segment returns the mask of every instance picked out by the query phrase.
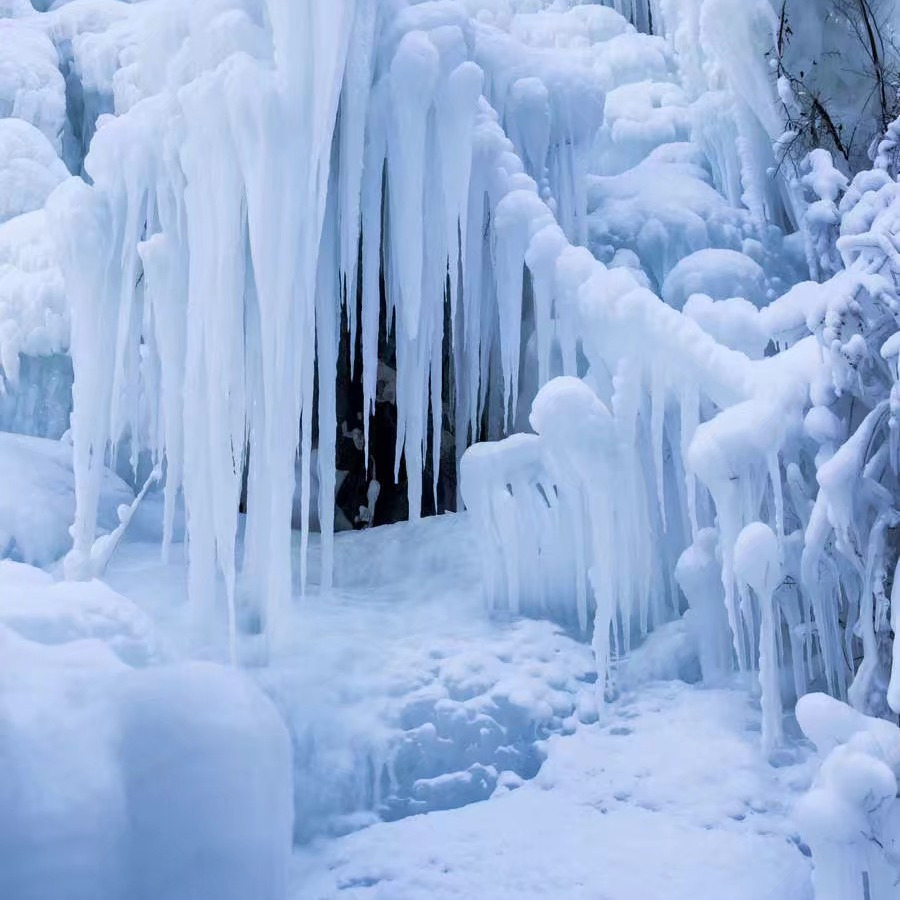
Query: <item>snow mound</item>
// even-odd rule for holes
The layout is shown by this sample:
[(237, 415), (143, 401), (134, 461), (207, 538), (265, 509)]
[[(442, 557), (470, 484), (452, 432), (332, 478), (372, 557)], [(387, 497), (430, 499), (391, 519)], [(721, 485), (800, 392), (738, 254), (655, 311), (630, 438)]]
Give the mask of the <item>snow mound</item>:
[(681, 310), (693, 294), (704, 294), (715, 300), (723, 300), (740, 297), (748, 300), (758, 307), (765, 304), (767, 289), (765, 272), (759, 264), (742, 252), (725, 249), (704, 249), (691, 254), (680, 260), (667, 276), (662, 288), (662, 296), (666, 303)]
[(890, 900), (895, 896), (900, 873), (900, 801), (897, 796), (900, 777), (900, 730), (891, 722), (864, 715), (839, 701), (822, 694), (808, 694), (797, 703), (797, 718), (804, 732), (823, 756), (821, 768), (811, 789), (798, 804), (797, 817), (813, 853), (814, 865), (813, 880), (817, 899), (826, 900), (839, 897), (864, 896), (873, 900)]
[(5, 776), (0, 785), (0, 896), (28, 900), (65, 896), (69, 900), (119, 900), (123, 897), (152, 897), (156, 900), (247, 900), (279, 900), (284, 897), (291, 842), (290, 740), (274, 708), (250, 681), (235, 672), (204, 663), (132, 669), (118, 657), (128, 655), (119, 639), (146, 625), (131, 604), (99, 584), (52, 585), (45, 574), (6, 562), (0, 570), (0, 686), (4, 699), (0, 712), (0, 760)]
[(32, 17), (12, 19), (0, 19), (0, 118), (13, 117), (25, 120), (40, 130), (52, 145), (57, 146), (66, 120), (65, 80), (59, 70), (59, 57), (54, 44), (41, 28), (32, 24)]
[(64, 285), (56, 260), (56, 252), (48, 232), (46, 216), (42, 209), (18, 216), (0, 224), (0, 372), (5, 378), (5, 383), (17, 385), (23, 355), (46, 356), (64, 351), (69, 342), (69, 316)]
[(56, 645), (78, 640), (98, 640), (104, 642), (125, 664), (143, 666), (160, 660), (164, 655), (156, 637), (152, 623), (134, 604), (117, 594), (101, 582), (56, 582), (43, 570), (4, 559), (0, 564), (0, 622), (13, 629), (29, 640), (44, 644)]
[(54, 147), (42, 132), (26, 121), (16, 118), (0, 119), (0, 223), (21, 214), (42, 208), (52, 190), (68, 176), (68, 171), (58, 157)]
[[(0, 497), (0, 557), (42, 566), (48, 566), (63, 556), (71, 545), (70, 526), (74, 520), (75, 494), (71, 444), (63, 442), (0, 432), (0, 469), (3, 473), (4, 485)], [(105, 471), (102, 484), (99, 526), (108, 530), (118, 526), (117, 508), (132, 501), (133, 495), (129, 487), (110, 471)]]

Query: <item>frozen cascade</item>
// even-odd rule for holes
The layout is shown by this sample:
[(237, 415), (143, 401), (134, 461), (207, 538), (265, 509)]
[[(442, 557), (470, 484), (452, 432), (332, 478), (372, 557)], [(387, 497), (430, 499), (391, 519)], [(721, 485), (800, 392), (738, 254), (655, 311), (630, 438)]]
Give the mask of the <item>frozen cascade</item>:
[[(442, 441), (441, 406), (447, 392), (456, 398), (457, 455), (481, 433), (484, 414), (494, 437), (513, 421), (518, 404), (524, 258), (534, 215), (553, 220), (482, 91), (509, 77), (518, 47), (494, 47), (495, 32), (448, 3), (389, 7), (373, 2), (346, 3), (325, 15), (310, 6), (210, 1), (188, 12), (162, 0), (137, 29), (125, 30), (136, 61), (112, 74), (113, 116), (101, 117), (84, 166), (92, 184), (73, 178), (47, 204), (72, 312), (71, 354), (77, 371), (73, 419), (79, 500), (74, 545), (66, 567), (75, 578), (88, 571), (99, 463), (124, 441), (135, 468), (144, 454), (165, 464), (168, 523), (181, 491), (187, 508), (192, 582), (200, 635), (211, 619), (217, 581), (222, 578), (233, 632), (239, 606), (265, 600), (265, 634), (277, 640), (279, 607), (290, 594), (290, 489), (298, 446), (302, 529), (307, 535), (314, 473), (320, 486), (318, 517), (328, 535), (334, 479), (335, 386), (342, 303), (351, 335), (362, 329), (362, 375), (366, 410), (374, 408), (382, 266), (388, 331), (395, 328), (397, 367), (397, 467), (420, 473), (429, 449), (436, 493)], [(568, 204), (579, 161), (564, 157), (576, 125), (561, 120), (527, 143), (537, 177)], [(581, 84), (557, 71), (556, 98), (570, 110), (587, 95), (594, 120), (602, 113), (603, 79)], [(69, 36), (80, 71), (91, 71), (89, 52), (103, 51), (79, 39), (77, 16), (61, 11), (51, 27)], [(248, 466), (245, 559), (235, 560), (236, 510), (244, 467)], [(549, 374), (550, 298), (546, 294), (537, 318), (545, 374)], [(153, 54), (162, 28), (174, 56), (163, 74)], [(422, 508), (421, 479), (409, 477), (411, 518)], [(302, 32), (311, 49), (302, 66), (294, 60), (293, 35)], [(575, 154), (583, 156), (591, 120), (585, 113)], [(445, 349), (453, 351), (452, 384), (443, 384)], [(92, 355), (97, 342), (117, 349), (102, 362)], [(425, 158), (437, 162), (439, 178), (425, 178)], [(318, 472), (311, 471), (314, 430), (318, 432)], [(301, 580), (306, 583), (306, 536), (300, 556)], [(360, 322), (354, 297), (357, 278), (361, 283)], [(546, 69), (547, 56), (535, 50), (534, 60)], [(585, 235), (585, 209), (576, 216)]]
[[(596, 504), (574, 515), (552, 473), (561, 467), (545, 434), (509, 451), (541, 500), (513, 530), (490, 530), (505, 561), (494, 604), (511, 583), (515, 610), (543, 609), (556, 577), (573, 579), (573, 619), (583, 630), (601, 578), (613, 613), (611, 639), (618, 650), (679, 610), (676, 563), (703, 530), (713, 526), (735, 656), (742, 669), (757, 666), (759, 615), (736, 583), (734, 546), (743, 529), (758, 519), (772, 524), (792, 587), (775, 605), (796, 642), (803, 622), (815, 622), (794, 675), (798, 692), (821, 675), (840, 694), (849, 683), (831, 604), (809, 588), (823, 573), (837, 598), (859, 574), (870, 582), (885, 570), (878, 557), (846, 566), (855, 544), (840, 487), (850, 453), (813, 426), (850, 386), (840, 365), (822, 349), (834, 300), (864, 289), (877, 300), (882, 256), (852, 186), (834, 177), (820, 152), (799, 184), (766, 177), (780, 125), (771, 86), (759, 69), (772, 18), (767, 3), (675, 0), (607, 6), (551, 4), (541, 11), (500, 4), (346, 2), (324, 14), (313, 5), (210, 0), (191, 8), (161, 0), (112, 19), (105, 32), (74, 4), (46, 16), (46, 34), (65, 44), (82, 83), (115, 112), (101, 117), (84, 166), (92, 184), (71, 178), (54, 191), (46, 207), (72, 312), (78, 508), (69, 573), (88, 571), (101, 460), (123, 440), (136, 468), (144, 454), (166, 466), (167, 538), (180, 491), (188, 511), (192, 585), (200, 631), (209, 623), (220, 577), (234, 633), (239, 605), (264, 603), (265, 635), (277, 640), (279, 611), (290, 595), (290, 492), (298, 449), (301, 513), (303, 585), (314, 475), (328, 571), (340, 327), (362, 334), (362, 384), (366, 411), (375, 404), (379, 326), (396, 340), (397, 474), (403, 456), (408, 473), (440, 468), (443, 397), (453, 396), (458, 459), (468, 442), (521, 425), (518, 407), (555, 374), (582, 378), (610, 413), (619, 462), (615, 491), (602, 493), (633, 549), (612, 567), (597, 566), (602, 542)], [(770, 222), (813, 221), (825, 207), (843, 218), (834, 258), (844, 266), (826, 286), (802, 285), (798, 246)], [(514, 482), (481, 451), (465, 497), (486, 523), (495, 514), (489, 481)], [(546, 526), (566, 532), (547, 581), (525, 573)], [(237, 506), (245, 465), (248, 471), (245, 558), (236, 560)], [(853, 696), (867, 695), (879, 642), (868, 635), (869, 662)], [(28, 115), (45, 130), (58, 88), (48, 76), (47, 103)], [(725, 20), (740, 16), (753, 40), (737, 49)], [(421, 481), (409, 477), (411, 518), (422, 509)], [(738, 258), (742, 299), (725, 296)], [(865, 434), (879, 435), (884, 416), (873, 416)], [(602, 475), (577, 468), (578, 477), (603, 485)], [(311, 52), (294, 58), (299, 33)], [(116, 351), (97, 360), (97, 342)], [(876, 532), (893, 526), (886, 510)], [(656, 535), (654, 552), (639, 536)]]
[[(367, 459), (385, 344), (396, 358), (396, 447), (393, 478), (405, 467), (412, 520), (436, 498), (445, 449), (459, 469), (458, 489), (478, 527), (491, 611), (553, 617), (592, 641), (599, 699), (614, 694), (631, 652), (650, 632), (680, 616), (698, 642), (704, 680), (721, 683), (735, 667), (759, 684), (765, 752), (777, 760), (785, 710), (813, 689), (847, 700), (859, 716), (900, 713), (896, 560), (899, 376), (896, 124), (875, 149), (873, 166), (850, 179), (821, 147), (789, 166), (781, 107), (793, 102), (766, 62), (779, 16), (770, 0), (546, 0), (343, 0), (327, 4), (281, 0), (155, 0), (134, 5), (76, 0), (42, 14), (19, 5), (0, 25), (0, 159), (4, 164), (0, 219), (0, 422), (58, 438), (65, 429), (71, 356), (76, 509), (66, 573), (85, 579), (115, 543), (97, 533), (107, 463), (126, 458), (136, 484), (164, 475), (164, 553), (174, 538), (178, 507), (186, 507), (192, 615), (201, 651), (224, 628), (233, 661), (264, 657), (286, 634), (295, 558), (301, 591), (331, 587), (340, 367), (360, 376)], [(895, 827), (847, 791), (857, 773), (888, 798), (894, 764), (862, 718), (834, 741), (810, 808), (833, 794), (880, 834)], [(398, 810), (440, 806), (444, 786), (398, 777), (387, 796)], [(321, 530), (319, 583), (307, 561), (313, 520)], [(27, 85), (9, 77), (12, 45), (35, 76)], [(819, 835), (818, 854), (835, 844), (860, 867), (854, 841)], [(299, 554), (290, 533), (294, 481), (300, 496)]]
[[(315, 475), (328, 564), (335, 425), (335, 382), (341, 322), (361, 337), (364, 408), (374, 409), (382, 301), (397, 345), (397, 469), (422, 472), (428, 450), (435, 485), (441, 458), (443, 396), (454, 397), (457, 454), (485, 432), (494, 437), (519, 423), (521, 373), (534, 363), (539, 386), (553, 375), (582, 376), (610, 412), (622, 454), (612, 507), (633, 550), (609, 572), (595, 565), (596, 540), (575, 527), (574, 619), (586, 629), (591, 580), (609, 578), (616, 647), (630, 646), (632, 612), (641, 634), (678, 611), (675, 562), (716, 515), (724, 597), (738, 663), (755, 666), (757, 615), (737, 587), (733, 546), (743, 528), (758, 518), (771, 521), (796, 584), (816, 580), (835, 507), (802, 500), (816, 495), (797, 442), (811, 389), (828, 379), (811, 316), (828, 305), (825, 289), (797, 286), (796, 248), (770, 222), (806, 219), (799, 186), (765, 178), (780, 125), (770, 87), (750, 51), (764, 45), (771, 18), (768, 5), (695, 0), (518, 9), (502, 4), (348, 2), (328, 11), (243, 0), (203, 3), (190, 10), (159, 0), (102, 28), (74, 4), (47, 16), (47, 34), (65, 44), (83, 84), (116, 114), (101, 117), (84, 166), (93, 184), (72, 179), (47, 204), (73, 315), (71, 350), (76, 369), (74, 429), (80, 498), (69, 572), (85, 572), (93, 540), (99, 461), (124, 439), (136, 467), (143, 453), (166, 464), (167, 536), (182, 489), (189, 517), (192, 593), (202, 631), (221, 576), (234, 632), (238, 605), (265, 603), (266, 635), (277, 640), (279, 608), (290, 594), (290, 492), (297, 449), (305, 549)], [(846, 683), (837, 633), (818, 591), (776, 604), (795, 627), (812, 611), (825, 679), (839, 693)], [(821, 155), (805, 185), (836, 210), (843, 187)], [(528, 444), (546, 474), (536, 480), (549, 507), (564, 494), (549, 473), (558, 468), (544, 439)], [(236, 508), (246, 464), (248, 500), (244, 559), (235, 560)], [(513, 569), (530, 563), (519, 550), (504, 563), (507, 575), (546, 598), (559, 592)], [(552, 510), (500, 537), (502, 543), (544, 521), (571, 528), (570, 514)], [(724, 295), (736, 258), (750, 303)], [(740, 16), (753, 40), (745, 47), (730, 47), (732, 16)], [(422, 508), (422, 480), (409, 477), (411, 517)], [(819, 671), (807, 646), (807, 669), (795, 671), (798, 690)], [(648, 530), (660, 539), (656, 564), (638, 536)], [(487, 484), (464, 490), (473, 508), (486, 503)], [(293, 56), (300, 31), (311, 50), (301, 65)], [(857, 281), (841, 271), (833, 285), (849, 295)], [(452, 349), (451, 384), (444, 385), (444, 348)], [(97, 341), (117, 349), (102, 361), (92, 354)], [(168, 67), (155, 56), (155, 44), (172, 50)], [(32, 116), (45, 129), (52, 103)], [(514, 608), (535, 608), (517, 588)], [(438, 176), (425, 177), (424, 159), (433, 161)], [(784, 352), (760, 359), (771, 341)], [(569, 568), (560, 558), (550, 564), (557, 576)], [(108, 63), (116, 43), (129, 51)], [(808, 533), (798, 553), (798, 524)], [(660, 304), (656, 292), (685, 311)]]

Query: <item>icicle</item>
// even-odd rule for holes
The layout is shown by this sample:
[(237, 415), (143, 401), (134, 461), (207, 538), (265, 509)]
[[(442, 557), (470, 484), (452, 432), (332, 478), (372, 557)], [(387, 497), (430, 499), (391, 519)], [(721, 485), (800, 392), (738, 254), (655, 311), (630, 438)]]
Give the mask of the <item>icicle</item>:
[(97, 353), (97, 347), (114, 347), (118, 316), (119, 291), (116, 277), (120, 270), (116, 262), (116, 243), (122, 236), (113, 226), (113, 215), (107, 199), (77, 179), (62, 184), (50, 200), (49, 221), (61, 252), (61, 260), (72, 309), (71, 352), (75, 374), (71, 423), (73, 435), (76, 490), (76, 515), (72, 528), (73, 546), (65, 561), (66, 576), (72, 578), (91, 578), (90, 553), (96, 534), (97, 507), (109, 436), (108, 424), (114, 373), (114, 356), (109, 353)]
[(331, 589), (333, 577), (333, 558), (335, 499), (335, 470), (337, 423), (337, 364), (340, 336), (339, 314), (341, 290), (336, 185), (333, 178), (331, 196), (327, 207), (319, 252), (316, 294), (316, 333), (318, 373), (318, 451), (317, 455), (318, 493), (318, 514), (321, 537), (321, 565), (320, 582), (323, 592)]
[(495, 237), (494, 260), (495, 282), (499, 314), (499, 330), (504, 388), (503, 410), (505, 430), (509, 430), (509, 422), (515, 420), (518, 397), (524, 268), (525, 256), (529, 240), (529, 223), (536, 206), (542, 206), (535, 194), (525, 191), (516, 191), (507, 195), (497, 206), (494, 216), (494, 231)]
[[(374, 90), (369, 109), (368, 134), (365, 155), (361, 201), (362, 233), (362, 376), (364, 403), (364, 431), (366, 460), (369, 456), (370, 420), (374, 412), (377, 387), (379, 322), (381, 297), (380, 284), (382, 269), (381, 249), (382, 235), (382, 194), (386, 149), (386, 139), (383, 128), (387, 87), (386, 81), (382, 81)], [(380, 479), (388, 473), (378, 473)]]
[(894, 633), (892, 652), (892, 663), (891, 674), (887, 696), (888, 704), (894, 712), (900, 714), (900, 560), (895, 567), (891, 593), (891, 626)]
[(464, 276), (468, 221), (467, 211), (473, 152), (475, 118), (483, 84), (483, 71), (472, 62), (463, 62), (452, 71), (443, 86), (436, 107), (436, 120), (438, 144), (441, 151), (441, 168), (445, 222), (445, 236), (449, 253), (448, 268), (450, 287), (451, 321), (456, 318), (459, 287), (459, 269), (461, 264)]
[(180, 152), (186, 183), (187, 238), (192, 250), (189, 259), (184, 415), (186, 419), (184, 485), (190, 527), (196, 521), (212, 538), (192, 536), (190, 546), (192, 570), (197, 569), (191, 597), (197, 607), (201, 640), (208, 634), (216, 590), (215, 577), (217, 562), (225, 582), (230, 656), (236, 661), (236, 569), (234, 553), (246, 431), (243, 369), (245, 257), (244, 209), (241, 170), (228, 134), (224, 101), (214, 83), (201, 83), (181, 95), (186, 115), (200, 121), (209, 116), (208, 128), (191, 131)]
[(779, 673), (780, 669), (775, 630), (780, 625), (774, 600), (774, 593), (781, 581), (781, 566), (778, 539), (767, 525), (757, 522), (744, 527), (737, 540), (734, 550), (735, 574), (741, 582), (752, 588), (760, 605), (761, 627), (759, 646), (759, 680), (762, 693), (762, 738), (764, 751), (770, 756), (783, 739), (781, 693)]
[(135, 513), (145, 498), (150, 488), (158, 482), (162, 476), (161, 467), (156, 465), (131, 504), (121, 506), (118, 511), (119, 525), (111, 532), (98, 538), (92, 547), (91, 560), (94, 577), (102, 578)]
[(364, 168), (366, 127), (373, 73), (373, 62), (378, 11), (377, 0), (357, 0), (357, 10), (350, 39), (340, 104), (340, 157), (337, 169), (339, 173), (340, 243), (340, 271), (344, 291), (350, 337), (351, 377), (354, 370), (357, 341), (357, 284), (361, 214), (361, 187)]
[(784, 496), (781, 473), (779, 454), (775, 452), (768, 455), (767, 464), (770, 484), (773, 492), (775, 515), (775, 532), (781, 542), (784, 537)]
[(666, 387), (660, 365), (651, 363), (650, 374), (651, 437), (653, 460), (653, 467), (655, 474), (658, 510), (663, 534), (667, 529), (667, 519), (665, 497), (664, 446), (664, 432), (666, 405)]
[(863, 659), (848, 690), (847, 698), (851, 706), (862, 713), (868, 713), (875, 680), (881, 664), (876, 628), (876, 618), (875, 599), (878, 588), (876, 580), (884, 569), (882, 557), (885, 549), (885, 531), (892, 522), (892, 517), (886, 513), (881, 513), (873, 524), (869, 536), (865, 569), (861, 581), (859, 622), (858, 628), (863, 644)]
[(532, 281), (535, 311), (535, 325), (538, 353), (538, 384), (545, 384), (550, 378), (550, 366), (553, 322), (552, 314), (554, 291), (555, 261), (565, 244), (565, 237), (557, 225), (553, 223), (546, 226), (533, 235), (529, 244), (525, 259), (532, 276)]
[(163, 543), (162, 550), (164, 562), (168, 560), (168, 551), (172, 541), (177, 497), (182, 485), (184, 433), (183, 392), (185, 359), (187, 280), (185, 261), (174, 242), (166, 235), (160, 232), (138, 246), (143, 264), (145, 297), (152, 314), (156, 346), (160, 362), (161, 405), (166, 463), (164, 498)]
[(439, 71), (439, 57), (434, 45), (424, 32), (408, 32), (402, 39), (391, 63), (389, 79), (393, 125), (389, 135), (388, 169), (390, 182), (391, 238), (401, 304), (400, 313), (404, 321), (406, 335), (417, 335), (420, 318), (423, 262), (422, 230), (428, 112), (432, 104)]
[(486, 385), (481, 381), (481, 372), (485, 367), (482, 362), (486, 349), (487, 334), (483, 334), (481, 326), (484, 305), (487, 301), (488, 290), (485, 275), (487, 264), (484, 253), (485, 208), (486, 204), (485, 189), (481, 165), (483, 161), (479, 159), (470, 182), (470, 191), (468, 207), (467, 245), (465, 249), (464, 284), (463, 292), (465, 337), (464, 346), (466, 365), (459, 367), (459, 377), (464, 380), (465, 389), (458, 392), (468, 398), (468, 419), (474, 440), (480, 433), (480, 419), (483, 408), (483, 396)]

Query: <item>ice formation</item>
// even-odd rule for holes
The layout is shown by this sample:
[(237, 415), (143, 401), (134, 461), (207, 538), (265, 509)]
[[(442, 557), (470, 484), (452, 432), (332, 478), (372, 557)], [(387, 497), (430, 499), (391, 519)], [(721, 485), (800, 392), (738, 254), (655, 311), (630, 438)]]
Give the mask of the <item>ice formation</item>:
[(900, 729), (890, 722), (865, 716), (823, 694), (808, 694), (799, 701), (796, 714), (804, 732), (825, 758), (815, 785), (803, 800), (798, 811), (800, 823), (815, 858), (814, 882), (817, 900), (837, 900), (841, 898), (888, 900), (895, 895), (900, 872), (900, 801), (898, 797), (898, 779), (900, 775)]
[[(6, 0), (0, 13), (0, 423), (58, 438), (67, 415), (65, 353), (71, 357), (75, 511), (66, 575), (86, 579), (101, 571), (144, 495), (126, 498), (113, 521), (102, 521), (110, 466), (130, 467), (134, 485), (165, 482), (164, 547), (171, 543), (178, 504), (186, 508), (192, 612), (198, 636), (225, 623), (236, 660), (241, 620), (255, 620), (269, 645), (280, 641), (292, 587), (291, 522), (300, 526), (299, 581), (307, 588), (309, 528), (321, 528), (322, 588), (331, 585), (340, 366), (361, 374), (364, 442), (370, 443), (384, 343), (396, 357), (396, 479), (406, 469), (411, 519), (438, 489), (448, 407), (461, 495), (479, 529), (492, 611), (555, 617), (592, 641), (600, 703), (627, 674), (629, 653), (652, 632), (688, 614), (673, 629), (696, 642), (704, 680), (720, 682), (735, 668), (759, 679), (765, 750), (778, 753), (784, 707), (816, 688), (848, 701), (858, 716), (900, 713), (900, 602), (897, 598), (898, 380), (897, 125), (888, 127), (865, 168), (849, 146), (838, 164), (823, 147), (795, 160), (790, 122), (800, 100), (788, 74), (847, 38), (806, 9), (811, 36), (782, 51), (778, 10), (769, 0), (614, 0), (603, 5), (534, 0), (312, 0), (62, 1), (46, 12)], [(884, 766), (858, 748), (828, 757), (821, 788), (869, 819), (887, 807), (860, 810), (859, 784), (886, 801), (892, 787)], [(16, 521), (0, 524), (0, 538), (31, 562), (59, 553)], [(838, 109), (846, 109), (859, 84), (851, 77), (836, 86)]]

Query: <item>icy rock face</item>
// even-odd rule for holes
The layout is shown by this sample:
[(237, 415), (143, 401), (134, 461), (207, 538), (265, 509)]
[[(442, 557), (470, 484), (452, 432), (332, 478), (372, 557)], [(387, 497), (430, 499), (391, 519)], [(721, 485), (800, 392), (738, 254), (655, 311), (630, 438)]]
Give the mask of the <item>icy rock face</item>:
[(59, 69), (59, 61), (56, 49), (46, 32), (29, 17), (0, 19), (0, 118), (13, 117), (31, 123), (54, 147), (58, 147), (66, 118), (65, 83)]
[[(30, 366), (30, 361), (66, 351), (68, 344), (68, 306), (43, 210), (47, 197), (69, 174), (60, 156), (66, 124), (65, 82), (60, 71), (57, 50), (29, 3), (11, 6), (0, 19), (0, 253), (0, 427), (42, 436), (59, 437), (68, 427), (68, 414), (71, 403), (71, 375), (58, 380), (51, 370), (60, 371), (60, 361)], [(24, 368), (28, 376), (20, 384), (20, 370)]]
[(4, 696), (0, 758), (7, 776), (0, 787), (0, 895), (33, 900), (51, 896), (89, 900), (121, 900), (138, 897), (282, 900), (291, 845), (290, 743), (282, 722), (268, 700), (240, 674), (207, 664), (133, 668), (161, 658), (148, 622), (134, 606), (99, 583), (55, 584), (44, 572), (5, 561), (0, 567), (0, 679)]
[[(48, 205), (73, 313), (72, 352), (76, 373), (73, 425), (80, 501), (69, 573), (83, 572), (93, 536), (97, 473), (90, 453), (130, 435), (135, 447), (166, 459), (169, 509), (183, 489), (192, 529), (192, 596), (208, 604), (218, 569), (233, 608), (235, 511), (245, 459), (249, 459), (245, 576), (251, 593), (268, 598), (264, 617), (273, 627), (289, 591), (290, 484), (299, 435), (300, 526), (307, 533), (311, 502), (312, 431), (318, 430), (319, 521), (329, 547), (334, 479), (335, 373), (342, 305), (359, 279), (362, 304), (348, 303), (345, 316), (352, 338), (362, 331), (362, 383), (367, 412), (375, 400), (382, 274), (389, 317), (397, 323), (397, 465), (418, 474), (428, 454), (436, 480), (442, 449), (441, 398), (453, 389), (459, 454), (487, 417), (489, 434), (498, 435), (517, 416), (525, 252), (536, 219), (550, 225), (555, 207), (576, 240), (587, 236), (584, 164), (613, 71), (596, 75), (577, 51), (557, 64), (544, 48), (530, 47), (524, 82), (512, 78), (525, 43), (475, 23), (458, 5), (430, 4), (390, 7), (372, 1), (345, 4), (325, 18), (309, 6), (233, 2), (189, 15), (168, 3), (138, 4), (130, 20), (110, 13), (105, 29), (89, 27), (77, 4), (62, 7), (49, 21), (57, 40), (69, 39), (81, 87), (112, 97), (114, 117), (103, 117), (84, 165), (94, 184), (66, 183)], [(530, 176), (501, 127), (507, 96), (526, 113), (542, 96), (529, 77), (551, 86), (550, 101), (581, 115), (557, 115), (517, 133), (534, 174)], [(636, 37), (613, 12), (571, 14), (600, 44)], [(544, 294), (534, 323), (542, 371), (549, 370), (552, 298)], [(411, 516), (418, 516), (424, 487), (417, 475), (409, 478)], [(160, 77), (159, 46), (172, 49), (166, 80)], [(312, 50), (295, 63), (295, 43), (300, 34)], [(444, 359), (452, 351), (454, 385), (445, 384)], [(423, 177), (424, 158), (437, 160), (437, 178)], [(101, 343), (117, 349), (100, 361), (92, 349)], [(301, 548), (301, 582), (306, 583), (305, 550)], [(307, 116), (313, 131), (291, 125)]]
[(60, 353), (44, 357), (18, 356), (19, 379), (15, 386), (7, 382), (6, 393), (0, 396), (0, 430), (56, 440), (62, 437), (69, 428), (69, 419), (71, 411), (73, 374), (71, 360), (67, 354)]

